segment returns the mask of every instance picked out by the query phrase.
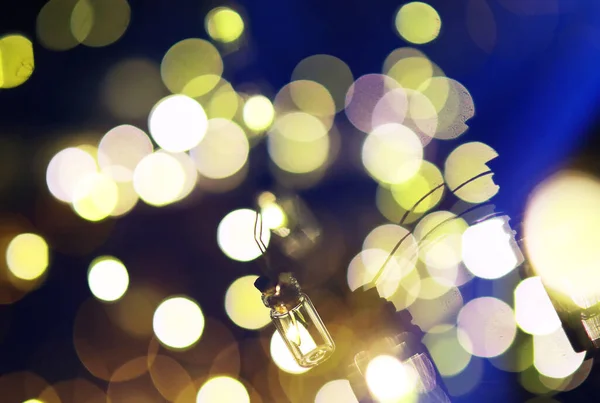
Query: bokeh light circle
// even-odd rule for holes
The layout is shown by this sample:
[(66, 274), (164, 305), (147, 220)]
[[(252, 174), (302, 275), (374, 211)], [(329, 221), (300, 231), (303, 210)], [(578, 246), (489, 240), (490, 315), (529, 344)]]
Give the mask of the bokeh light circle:
[(173, 93), (181, 93), (193, 97), (199, 97), (210, 91), (220, 82), (223, 71), (223, 62), (219, 53), (215, 46), (206, 40), (195, 38), (187, 38), (173, 45), (166, 53), (161, 63), (161, 76), (166, 87)]
[(205, 28), (212, 39), (226, 43), (232, 42), (238, 39), (242, 34), (244, 30), (244, 22), (241, 16), (235, 11), (227, 7), (219, 7), (210, 11), (205, 18)]
[(235, 123), (229, 120), (221, 118), (216, 118), (208, 121), (206, 133), (203, 140), (189, 152), (194, 161), (199, 173), (207, 178), (214, 179), (222, 179), (230, 177), (242, 169), (247, 161), (249, 153), (249, 144), (246, 135), (241, 127)]
[(494, 297), (481, 297), (472, 300), (465, 305), (459, 313), (457, 322), (458, 328), (458, 340), (465, 350), (476, 356), (489, 358), (497, 356), (505, 352), (512, 344), (516, 335), (517, 328), (512, 308), (504, 302)]
[(553, 378), (565, 378), (577, 371), (584, 361), (586, 353), (585, 351), (577, 353), (574, 351), (565, 333), (564, 329), (561, 327), (549, 334), (545, 335), (534, 335), (533, 339), (534, 359), (534, 366), (540, 374)]
[(396, 16), (395, 23), (398, 33), (407, 41), (416, 44), (424, 44), (433, 41), (439, 34), (441, 27), (441, 19), (438, 13), (431, 5), (421, 2), (412, 2), (404, 5), (400, 8)]
[(53, 156), (48, 165), (46, 173), (46, 180), (48, 188), (52, 195), (59, 200), (69, 203), (73, 201), (77, 184), (88, 175), (97, 172), (97, 166), (94, 157), (87, 152), (79, 148), (71, 147), (62, 150)]
[(189, 150), (197, 145), (204, 138), (208, 125), (208, 120), (205, 112), (202, 106), (194, 99), (184, 95), (171, 95), (160, 100), (154, 107), (150, 113), (148, 122), (150, 133), (152, 137), (160, 147), (167, 151), (174, 152), (181, 152)]
[(239, 380), (226, 376), (221, 376), (210, 379), (202, 385), (197, 395), (196, 403), (208, 403), (212, 402), (227, 403), (250, 403), (250, 398), (246, 388)]
[(142, 130), (132, 125), (120, 125), (108, 131), (101, 139), (98, 146), (98, 164), (103, 172), (114, 180), (120, 182), (132, 181), (133, 173), (138, 163), (146, 156), (153, 152), (153, 146), (151, 141), (147, 134)]
[(404, 182), (413, 177), (419, 171), (423, 158), (423, 148), (421, 142), (414, 132), (405, 126), (391, 123), (379, 126), (372, 131), (366, 138), (363, 144), (362, 153), (362, 160), (364, 165), (367, 170), (374, 178), (380, 182), (388, 184), (396, 184)]
[(183, 168), (176, 158), (166, 153), (156, 152), (145, 157), (139, 162), (134, 171), (133, 180), (134, 189), (141, 199), (148, 204), (156, 206), (164, 206), (177, 200), (183, 189), (185, 184), (185, 172)]
[[(470, 179), (485, 172), (490, 171), (490, 169), (487, 165), (488, 162), (498, 157), (498, 153), (488, 145), (480, 142), (471, 142), (460, 145), (452, 151), (445, 161), (444, 176), (449, 188), (453, 190)], [(499, 186), (494, 183), (491, 174), (476, 179), (454, 192), (457, 197), (469, 203), (483, 203), (496, 195), (499, 190)]]
[(373, 124), (373, 115), (377, 105), (387, 93), (401, 88), (399, 83), (386, 75), (378, 74), (368, 74), (360, 77), (350, 86), (346, 94), (345, 101), (345, 113), (349, 121), (359, 130), (365, 133), (369, 133), (376, 128)]
[(535, 273), (540, 276), (546, 286), (565, 295), (562, 302), (572, 307), (588, 308), (596, 304), (598, 300), (600, 277), (598, 266), (600, 254), (598, 231), (600, 227), (600, 181), (588, 174), (576, 171), (563, 171), (545, 180), (531, 194), (526, 211), (524, 225), (525, 245)]
[(119, 194), (117, 186), (113, 180), (104, 174), (94, 173), (84, 177), (77, 184), (74, 192), (72, 205), (76, 213), (85, 220), (96, 222), (104, 219), (111, 215), (118, 203)]
[(337, 380), (329, 381), (320, 388), (316, 395), (314, 403), (329, 403), (334, 402), (355, 403), (359, 403), (354, 393), (348, 380), (344, 379), (339, 379)]
[(255, 132), (262, 132), (270, 127), (275, 117), (275, 112), (271, 101), (266, 97), (262, 95), (255, 95), (246, 100), (243, 109), (243, 119), (246, 126), (251, 130)]
[(6, 250), (6, 261), (9, 271), (16, 277), (23, 280), (33, 280), (41, 276), (47, 270), (49, 262), (49, 250), (48, 245), (42, 237), (36, 234), (30, 233), (26, 233), (15, 236), (10, 242)]
[(0, 38), (0, 88), (13, 88), (21, 85), (29, 79), (34, 70), (34, 55), (32, 42), (27, 38), (21, 35), (10, 35)]
[(417, 379), (417, 375), (415, 370), (409, 366), (405, 365), (396, 358), (388, 355), (379, 355), (371, 360), (367, 367), (365, 376), (368, 387), (372, 394), (381, 401), (397, 401), (405, 397), (415, 390)]
[(525, 332), (534, 335), (543, 335), (550, 334), (557, 330), (561, 325), (560, 319), (542, 283), (541, 278), (536, 276), (525, 279), (520, 282), (514, 290), (515, 308), (515, 316), (518, 326)]
[(441, 325), (431, 329), (424, 337), (423, 341), (427, 348), (440, 374), (445, 377), (455, 376), (461, 373), (468, 365), (471, 360), (472, 355), (461, 346), (458, 336), (458, 329), (453, 326), (447, 327)]
[(174, 349), (186, 349), (198, 342), (204, 330), (205, 320), (203, 313), (197, 303), (186, 297), (172, 297), (165, 300), (157, 307), (153, 317), (153, 329), (155, 334), (158, 339), (164, 346)]
[(121, 261), (113, 257), (104, 256), (96, 259), (91, 263), (88, 273), (88, 284), (93, 295), (100, 300), (108, 302), (112, 302), (121, 298), (127, 290), (129, 285), (129, 275), (127, 269)]
[(522, 263), (524, 259), (516, 242), (514, 233), (508, 224), (508, 216), (496, 217), (471, 226), (465, 230), (462, 236), (462, 255), (463, 261), (468, 270), (476, 276), (487, 279), (497, 279), (506, 275)]
[(262, 303), (261, 292), (253, 285), (258, 276), (254, 275), (250, 275), (239, 278), (232, 283), (227, 290), (225, 297), (225, 308), (228, 316), (236, 325), (245, 329), (255, 330), (263, 327), (270, 323), (270, 310)]

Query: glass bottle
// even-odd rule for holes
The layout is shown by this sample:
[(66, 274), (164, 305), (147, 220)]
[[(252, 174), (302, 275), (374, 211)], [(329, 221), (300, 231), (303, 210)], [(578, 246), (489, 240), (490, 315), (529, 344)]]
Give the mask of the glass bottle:
[(254, 285), (262, 292), (262, 301), (270, 310), (270, 316), (277, 330), (298, 364), (307, 368), (317, 366), (329, 358), (335, 350), (335, 344), (314, 306), (306, 294), (302, 292), (296, 279), (289, 273), (282, 273), (275, 284), (264, 277), (260, 277)]

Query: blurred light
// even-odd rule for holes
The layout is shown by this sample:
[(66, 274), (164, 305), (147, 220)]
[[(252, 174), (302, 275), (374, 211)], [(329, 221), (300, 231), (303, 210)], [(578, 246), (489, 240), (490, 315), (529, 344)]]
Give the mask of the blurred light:
[(497, 356), (505, 352), (511, 345), (515, 338), (517, 329), (513, 311), (511, 307), (504, 302), (496, 298), (490, 297), (481, 297), (472, 300), (463, 307), (459, 313), (457, 322), (458, 330), (458, 339), (463, 348), (470, 353), (479, 357), (484, 357), (488, 358)]
[(274, 105), (278, 115), (283, 115), (289, 112), (300, 111), (319, 118), (325, 123), (327, 127), (331, 127), (333, 120), (332, 118), (335, 113), (335, 106), (333, 98), (327, 89), (322, 85), (316, 82), (307, 80), (293, 81), (283, 87), (277, 94), (274, 101)]
[(405, 89), (403, 88), (398, 88), (389, 91), (379, 99), (373, 109), (371, 123), (371, 127), (377, 127), (381, 125), (390, 123), (403, 124), (409, 111), (409, 98)]
[(132, 182), (118, 182), (116, 184), (118, 191), (118, 198), (117, 203), (114, 208), (110, 214), (113, 217), (117, 217), (122, 216), (126, 214), (132, 210), (136, 205), (139, 199)]
[(515, 317), (518, 325), (524, 332), (535, 335), (544, 335), (552, 333), (560, 327), (561, 323), (557, 313), (539, 277), (530, 277), (520, 282), (514, 292)]
[[(239, 209), (231, 212), (224, 217), (219, 224), (217, 230), (217, 241), (220, 248), (224, 254), (234, 260), (245, 262), (253, 260), (260, 256), (261, 252), (255, 240), (255, 225), (257, 213), (253, 210), (247, 209)], [(269, 228), (263, 224), (263, 230), (260, 239), (268, 247), (271, 234)], [(256, 230), (257, 237), (260, 226), (260, 220)]]
[(265, 224), (269, 229), (275, 230), (283, 227), (287, 225), (287, 217), (285, 213), (281, 207), (277, 203), (273, 202), (274, 203), (268, 203), (261, 206), (261, 214), (263, 218)]
[(327, 130), (319, 119), (312, 115), (302, 112), (291, 112), (277, 118), (272, 131), (285, 137), (290, 140), (302, 142), (312, 142), (326, 136)]
[(8, 35), (0, 38), (0, 88), (13, 88), (21, 85), (27, 81), (34, 71), (34, 58), (32, 42), (27, 38), (21, 35)]
[(256, 330), (266, 326), (270, 321), (269, 309), (263, 304), (260, 291), (257, 290), (254, 283), (258, 276), (254, 275), (250, 275), (239, 278), (232, 283), (227, 290), (225, 297), (225, 308), (228, 316), (236, 325), (245, 329)]
[(78, 0), (74, 7), (71, 14), (70, 23), (71, 32), (78, 42), (91, 47), (101, 47), (109, 45), (120, 39), (125, 32), (130, 22), (131, 9), (127, 0)]
[(133, 172), (138, 163), (145, 157), (153, 152), (153, 146), (151, 140), (145, 132), (135, 126), (129, 125), (121, 125), (112, 129), (105, 134), (100, 141), (98, 148), (98, 163), (104, 174), (109, 175), (114, 181), (123, 182), (131, 181), (133, 177)]
[(397, 81), (385, 75), (377, 74), (368, 74), (360, 77), (351, 85), (347, 92), (345, 99), (345, 112), (348, 119), (357, 129), (365, 133), (368, 133), (377, 127), (372, 126), (373, 114), (378, 103), (389, 91), (396, 90), (401, 88)]
[(208, 403), (212, 402), (227, 403), (250, 403), (250, 398), (247, 390), (241, 382), (233, 378), (226, 376), (221, 376), (210, 379), (199, 390), (196, 401), (198, 403)]
[(423, 58), (427, 59), (427, 56), (421, 50), (411, 47), (402, 47), (394, 50), (388, 55), (384, 61), (382, 68), (382, 72), (387, 75), (390, 69), (396, 64), (403, 59), (408, 58)]
[[(408, 211), (410, 211), (422, 197), (430, 192), (436, 187), (444, 182), (441, 171), (433, 164), (427, 161), (423, 160), (418, 170), (414, 176), (402, 183), (392, 185), (392, 195), (401, 207)], [(441, 187), (422, 200), (413, 210), (414, 213), (422, 213), (431, 209), (439, 203), (444, 193), (444, 187)]]
[[(490, 170), (486, 164), (498, 156), (498, 153), (492, 148), (484, 143), (476, 142), (461, 144), (447, 157), (444, 170), (444, 175), (449, 188), (454, 189), (469, 179), (477, 175)], [(471, 203), (481, 203), (486, 201), (493, 197), (499, 190), (499, 186), (494, 183), (491, 174), (477, 179), (455, 192), (456, 196), (465, 201)]]
[(369, 389), (374, 396), (381, 401), (397, 401), (407, 397), (411, 394), (416, 392), (415, 388), (418, 374), (411, 366), (405, 365), (393, 356), (385, 355), (379, 355), (371, 360), (368, 365), (365, 376)]
[(23, 402), (24, 403), (45, 403), (40, 400), (36, 399), (30, 399)]
[(114, 181), (105, 175), (97, 173), (87, 175), (77, 183), (73, 197), (73, 207), (76, 213), (85, 220), (96, 222), (104, 219), (111, 215), (118, 203), (118, 188)]
[(524, 258), (516, 242), (514, 233), (508, 223), (509, 218), (506, 216), (489, 219), (469, 227), (465, 231), (462, 236), (462, 256), (465, 266), (475, 275), (481, 278), (488, 279), (497, 279), (506, 275), (522, 263)]
[(74, 200), (74, 194), (78, 182), (90, 174), (97, 173), (97, 168), (96, 163), (93, 157), (88, 153), (78, 148), (67, 148), (57, 153), (50, 161), (46, 173), (46, 179), (48, 187), (53, 196), (62, 201), (70, 203)]
[(541, 383), (550, 389), (563, 392), (570, 391), (579, 387), (582, 383), (586, 381), (590, 374), (594, 363), (594, 358), (592, 357), (584, 361), (580, 367), (572, 374), (564, 378), (553, 378), (540, 374), (539, 376)]
[(126, 268), (121, 261), (113, 257), (104, 256), (94, 259), (90, 265), (88, 273), (88, 284), (93, 295), (102, 301), (111, 302), (118, 300), (125, 294), (129, 285), (129, 276)]
[(191, 149), (190, 154), (200, 174), (211, 179), (223, 179), (232, 176), (239, 171), (246, 164), (249, 153), (249, 144), (246, 136), (242, 128), (232, 121), (220, 118), (209, 120), (204, 138), (195, 148)]
[(235, 11), (226, 7), (219, 7), (210, 11), (205, 18), (205, 26), (206, 30), (212, 39), (226, 43), (235, 41), (241, 36), (244, 30), (244, 22), (240, 15)]
[(47, 243), (41, 236), (31, 233), (19, 234), (9, 242), (6, 252), (6, 260), (8, 268), (13, 275), (18, 278), (24, 280), (33, 280), (39, 277), (45, 272), (48, 267), (49, 261), (49, 252)]
[(310, 370), (312, 368), (302, 367), (299, 365), (285, 343), (280, 333), (276, 330), (271, 338), (270, 345), (270, 354), (273, 361), (280, 370), (292, 374), (301, 374)]
[[(389, 296), (395, 292), (398, 287), (398, 281), (402, 281), (407, 275), (414, 271), (417, 258), (418, 245), (413, 234), (403, 227), (392, 224), (386, 224), (375, 228), (368, 234), (363, 243), (363, 251), (353, 259), (349, 266), (348, 279), (350, 288), (354, 289), (361, 285), (368, 283), (379, 270), (387, 257), (396, 246), (399, 240), (403, 239), (402, 243), (398, 246), (393, 255), (395, 262), (389, 262), (380, 280), (385, 283), (378, 286), (383, 295)], [(359, 274), (363, 279), (356, 278)]]
[(160, 100), (154, 107), (150, 113), (148, 123), (151, 136), (161, 148), (171, 152), (181, 152), (189, 150), (199, 144), (204, 137), (208, 126), (207, 116), (202, 106), (196, 100), (184, 95), (171, 95)]
[(450, 327), (442, 325), (431, 329), (423, 338), (423, 342), (427, 347), (438, 370), (443, 377), (448, 377), (455, 376), (463, 371), (470, 362), (472, 355), (461, 346), (458, 336), (458, 329), (452, 325)]
[(454, 269), (461, 263), (462, 257), (462, 235), (469, 226), (462, 217), (457, 217), (454, 213), (447, 211), (435, 211), (422, 218), (414, 229), (414, 234), (420, 245), (419, 256), (420, 260), (426, 264), (429, 269), (444, 271)]
[(216, 88), (201, 98), (210, 97), (205, 103), (206, 107), (206, 112), (209, 119), (220, 118), (231, 120), (233, 120), (237, 113), (242, 103), (242, 100), (240, 96), (234, 89), (230, 83), (223, 79), (222, 78), (220, 84), (215, 87)]
[(180, 153), (170, 153), (163, 150), (158, 150), (157, 153), (163, 153), (170, 156), (176, 160), (180, 165), (184, 173), (184, 183), (175, 201), (180, 201), (187, 197), (195, 188), (198, 181), (198, 172), (195, 164), (191, 156), (187, 153), (182, 152)]
[(419, 171), (423, 158), (423, 148), (419, 139), (413, 131), (403, 125), (391, 123), (379, 126), (372, 131), (365, 139), (362, 149), (362, 161), (369, 174), (374, 177), (377, 181), (388, 184), (396, 184), (404, 182), (412, 178)]
[(271, 158), (276, 165), (283, 170), (292, 173), (310, 173), (322, 167), (327, 161), (330, 148), (330, 139), (326, 127), (318, 118), (303, 112), (292, 112), (277, 118), (272, 127), (268, 137), (268, 149)]
[[(459, 93), (457, 93), (458, 88), (461, 84), (440, 74), (435, 74), (421, 82), (415, 89), (420, 92), (428, 98), (442, 122), (437, 129), (436, 137), (442, 139), (449, 139), (454, 137), (446, 133), (441, 133), (442, 129), (446, 131), (448, 125), (446, 121), (452, 121), (457, 118), (460, 110), (462, 100)], [(468, 104), (470, 95), (463, 86), (466, 98), (463, 103)], [(465, 116), (462, 123), (474, 115)], [(465, 131), (454, 133), (456, 138)], [(472, 99), (470, 99), (470, 104), (473, 104)]]
[[(389, 254), (388, 252), (380, 249), (367, 249), (362, 251), (353, 258), (348, 266), (347, 279), (350, 290), (354, 291), (360, 287), (370, 285), (379, 271)], [(413, 266), (400, 266), (399, 260), (393, 259), (388, 262), (382, 275), (377, 281), (377, 289), (381, 298), (390, 298), (396, 291), (403, 277), (412, 270)]]
[(589, 308), (600, 300), (600, 272), (597, 267), (600, 260), (599, 236), (600, 220), (600, 182), (595, 178), (581, 172), (571, 171), (563, 171), (540, 184), (531, 194), (526, 211), (524, 223), (525, 244), (534, 270), (541, 278), (545, 286), (567, 295), (572, 301), (562, 301), (572, 306), (576, 305), (582, 308)]
[(314, 403), (329, 403), (334, 402), (355, 403), (359, 403), (354, 393), (348, 380), (344, 379), (339, 379), (337, 380), (329, 381), (320, 388), (315, 397)]
[(180, 163), (172, 156), (165, 153), (156, 152), (145, 157), (139, 162), (134, 171), (133, 180), (134, 189), (142, 200), (151, 205), (158, 206), (162, 206), (176, 201), (185, 185), (185, 172)]
[(433, 7), (423, 2), (412, 2), (404, 5), (400, 8), (396, 16), (395, 23), (398, 33), (407, 41), (416, 44), (424, 44), (433, 41), (438, 37), (441, 27), (441, 20), (439, 15)]
[(446, 140), (454, 139), (465, 133), (468, 129), (466, 122), (474, 116), (475, 112), (475, 106), (471, 94), (462, 84), (455, 80), (445, 77), (433, 77), (424, 82), (417, 90), (430, 100), (437, 113), (437, 126), (435, 136), (436, 138)]
[[(439, 76), (444, 76), (443, 71), (423, 54), (412, 55), (407, 52), (406, 56), (401, 53), (392, 56), (397, 59), (394, 63), (388, 66), (384, 65), (388, 69), (383, 72), (395, 80), (405, 89), (419, 90), (425, 84), (434, 77)], [(388, 63), (393, 60), (389, 59)]]
[[(412, 233), (405, 228), (401, 226), (393, 224), (385, 224), (375, 228), (368, 234), (363, 243), (363, 250), (372, 249), (379, 249), (383, 251), (387, 254), (391, 253), (399, 240), (405, 238), (395, 251), (394, 256), (397, 260), (410, 262), (411, 265), (414, 266), (416, 259), (414, 256), (418, 247), (416, 240)], [(409, 272), (415, 267), (408, 267)]]
[(438, 114), (429, 98), (419, 91), (404, 89), (408, 97), (408, 112), (405, 120), (403, 124), (413, 130), (419, 137), (424, 146), (428, 144), (432, 139), (438, 135), (438, 131), (439, 121)]
[(223, 62), (217, 49), (210, 42), (200, 39), (194, 38), (190, 38), (181, 41), (172, 46), (165, 55), (161, 63), (161, 76), (166, 87), (173, 93), (183, 93), (191, 97), (197, 97), (205, 94), (212, 90), (219, 82), (223, 71)]
[(158, 64), (150, 59), (136, 58), (130, 58), (121, 61), (111, 67), (104, 79), (102, 89), (102, 97), (105, 105), (114, 116), (123, 119), (140, 119), (146, 116), (156, 102), (164, 96), (165, 90), (162, 83)]
[(36, 29), (37, 37), (42, 46), (48, 49), (58, 51), (63, 51), (73, 48), (80, 43), (73, 35), (71, 28), (71, 19), (74, 8), (79, 0), (49, 0), (41, 9), (37, 17), (36, 24)]
[(346, 94), (354, 79), (351, 71), (347, 64), (340, 59), (330, 55), (322, 54), (310, 56), (304, 59), (297, 65), (293, 71), (292, 76), (292, 81), (303, 80), (308, 80), (316, 82), (320, 84), (327, 89), (334, 101), (335, 105), (335, 111), (338, 112), (344, 109)]
[(157, 307), (153, 317), (153, 326), (154, 332), (161, 343), (167, 347), (175, 349), (185, 349), (195, 344), (200, 338), (204, 330), (205, 321), (203, 313), (197, 303), (186, 297), (172, 297), (165, 300)]
[(534, 367), (543, 375), (554, 378), (564, 378), (574, 373), (580, 367), (584, 360), (586, 352), (575, 353), (562, 327), (560, 327), (553, 332), (545, 335), (533, 335), (534, 357)]

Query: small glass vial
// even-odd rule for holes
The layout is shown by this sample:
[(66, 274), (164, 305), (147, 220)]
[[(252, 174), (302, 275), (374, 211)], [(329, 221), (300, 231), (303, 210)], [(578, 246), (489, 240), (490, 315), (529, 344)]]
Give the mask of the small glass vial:
[(308, 368), (317, 366), (328, 359), (333, 353), (335, 349), (334, 341), (307, 295), (302, 292), (296, 279), (289, 273), (282, 273), (279, 277), (278, 281), (275, 285), (268, 278), (260, 277), (254, 285), (262, 292), (263, 303), (271, 310), (270, 315), (275, 326), (298, 364), (302, 367)]

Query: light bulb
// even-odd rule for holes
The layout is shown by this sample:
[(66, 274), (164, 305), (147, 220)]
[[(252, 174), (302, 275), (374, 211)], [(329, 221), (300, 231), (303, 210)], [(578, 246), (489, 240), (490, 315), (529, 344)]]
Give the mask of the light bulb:
[(264, 304), (271, 309), (270, 316), (275, 326), (297, 363), (302, 367), (308, 368), (316, 366), (328, 359), (333, 353), (335, 349), (335, 344), (314, 306), (306, 294), (302, 293), (296, 280), (290, 273), (284, 273), (279, 276), (278, 284), (274, 284), (264, 277), (260, 277), (254, 285), (262, 292)]

